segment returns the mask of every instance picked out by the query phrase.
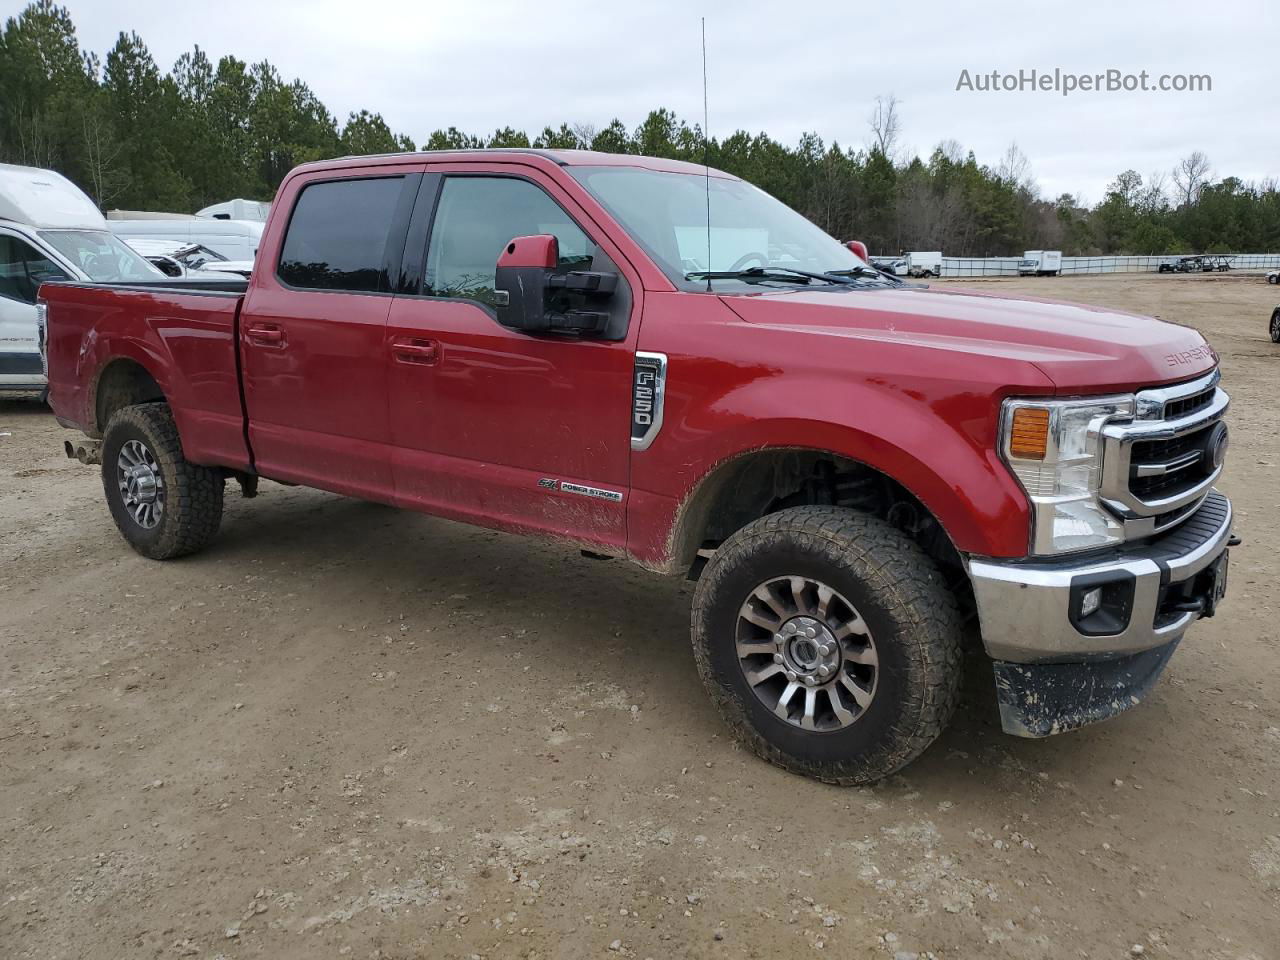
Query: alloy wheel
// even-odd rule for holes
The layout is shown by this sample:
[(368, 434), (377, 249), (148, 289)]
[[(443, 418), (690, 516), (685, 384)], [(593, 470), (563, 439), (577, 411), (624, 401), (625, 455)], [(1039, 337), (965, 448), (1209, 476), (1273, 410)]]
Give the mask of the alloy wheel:
[(118, 484), (124, 507), (132, 519), (144, 529), (153, 529), (160, 523), (165, 503), (165, 487), (162, 472), (152, 452), (142, 441), (131, 439), (124, 443), (117, 458), (117, 472)]
[(741, 605), (736, 624), (736, 646), (739, 665), (755, 696), (781, 720), (807, 731), (834, 732), (851, 726), (865, 713), (875, 696), (879, 670), (878, 654), (869, 627), (852, 603), (831, 587), (813, 578), (786, 575), (759, 584)]

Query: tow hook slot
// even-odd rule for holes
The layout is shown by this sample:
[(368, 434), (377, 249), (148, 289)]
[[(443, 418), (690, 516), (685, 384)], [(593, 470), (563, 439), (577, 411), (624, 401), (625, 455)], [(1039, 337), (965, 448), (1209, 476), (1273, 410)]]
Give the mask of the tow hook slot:
[(102, 441), (87, 439), (76, 441), (64, 441), (64, 448), (67, 458), (74, 459), (86, 465), (95, 465), (101, 463), (101, 451)]

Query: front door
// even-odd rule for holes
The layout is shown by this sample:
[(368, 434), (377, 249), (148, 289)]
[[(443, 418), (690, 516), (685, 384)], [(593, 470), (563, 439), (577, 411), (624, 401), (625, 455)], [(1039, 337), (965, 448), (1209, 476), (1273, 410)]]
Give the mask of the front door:
[[(622, 266), (622, 257), (563, 192), (535, 169), (489, 164), (480, 173), (474, 165), (428, 167), (428, 181), (438, 181), (428, 205), (430, 228), (426, 249), (405, 249), (405, 264), (424, 255), (420, 295), (396, 297), (388, 322), (389, 355), (388, 384), (397, 499), (406, 505), (515, 530), (545, 533), (617, 548), (624, 547), (630, 447), (630, 403), (640, 286)], [(562, 265), (620, 273), (621, 302), (629, 303), (627, 329), (612, 340), (528, 334), (499, 325), (493, 306), (496, 261), (515, 236), (556, 234)]]
[(66, 280), (69, 275), (25, 239), (8, 231), (0, 230), (0, 387), (40, 387), (44, 384), (43, 365), (40, 357), (35, 303), (40, 284), (47, 280)]

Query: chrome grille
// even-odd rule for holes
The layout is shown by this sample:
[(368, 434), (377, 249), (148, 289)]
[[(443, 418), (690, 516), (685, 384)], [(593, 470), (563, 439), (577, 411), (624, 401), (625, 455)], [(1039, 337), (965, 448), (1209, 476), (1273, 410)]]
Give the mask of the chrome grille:
[(1186, 397), (1166, 401), (1163, 408), (1164, 419), (1177, 419), (1188, 415), (1209, 406), (1213, 401), (1216, 387), (1212, 387)]
[(1203, 462), (1207, 452), (1205, 446), (1214, 424), (1210, 423), (1189, 433), (1167, 439), (1138, 441), (1133, 443), (1130, 458), (1130, 491), (1144, 502), (1170, 496), (1199, 483), (1203, 478)]
[(1221, 465), (1213, 466), (1209, 446), (1217, 425), (1229, 407), (1229, 396), (1218, 387), (1219, 373), (1215, 372), (1187, 383), (1141, 391), (1137, 394), (1137, 416), (1131, 421), (1106, 424), (1102, 429), (1103, 455), (1102, 501), (1124, 523), (1127, 537), (1131, 539), (1170, 529), (1190, 516), (1209, 493), (1221, 473)]

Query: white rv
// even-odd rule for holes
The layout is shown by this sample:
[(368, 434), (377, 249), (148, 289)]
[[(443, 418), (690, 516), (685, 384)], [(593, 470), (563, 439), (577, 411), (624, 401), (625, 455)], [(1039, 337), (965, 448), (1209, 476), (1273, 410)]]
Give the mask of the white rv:
[(0, 163), (0, 395), (44, 392), (46, 380), (40, 349), (40, 338), (43, 334), (36, 303), (40, 283), (52, 280), (127, 282), (162, 279), (163, 275), (142, 257), (115, 237), (107, 228), (106, 221), (91, 200), (68, 179), (52, 171)]
[(1024, 252), (1024, 257), (1019, 263), (1018, 272), (1020, 276), (1055, 276), (1060, 273), (1062, 256), (1061, 251), (1040, 250), (1029, 250)]

